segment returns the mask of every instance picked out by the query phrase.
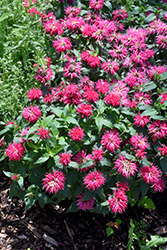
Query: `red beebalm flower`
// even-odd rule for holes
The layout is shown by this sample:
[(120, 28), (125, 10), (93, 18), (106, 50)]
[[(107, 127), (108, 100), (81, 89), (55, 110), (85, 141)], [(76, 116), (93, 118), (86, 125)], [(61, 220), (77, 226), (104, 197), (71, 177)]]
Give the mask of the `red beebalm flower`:
[(127, 201), (128, 203), (127, 195), (126, 195), (124, 190), (121, 188), (117, 190), (114, 190), (113, 192), (113, 196), (109, 195), (109, 199), (106, 201), (108, 201), (108, 205), (112, 212), (117, 213), (123, 213), (127, 207)]
[(64, 152), (66, 153), (63, 153), (59, 154), (59, 159), (60, 157), (59, 162), (61, 165), (66, 165), (64, 166), (68, 165), (69, 162), (70, 164), (72, 155), (71, 153)]
[(106, 100), (107, 104), (111, 104), (113, 106), (119, 106), (121, 103), (120, 96), (119, 95), (112, 92), (110, 93), (108, 93), (108, 94), (104, 99), (105, 102)]
[(33, 88), (29, 90), (27, 94), (27, 96), (31, 101), (37, 99), (38, 99), (42, 96), (43, 92), (38, 88)]
[(167, 35), (162, 34), (164, 35), (159, 35), (157, 38), (157, 44), (159, 44), (159, 47), (163, 49), (165, 49), (167, 46)]
[(49, 94), (47, 94), (43, 97), (43, 101), (47, 103), (52, 103), (53, 99), (53, 94), (47, 93)]
[(126, 182), (122, 183), (120, 180), (117, 184), (116, 182), (116, 187), (119, 189), (121, 189), (125, 191), (129, 191), (130, 190), (128, 186), (129, 184)]
[(10, 121), (6, 123), (6, 126), (11, 125), (17, 123), (14, 121)]
[(90, 0), (89, 5), (90, 7), (96, 11), (98, 11), (103, 8), (104, 0)]
[(96, 102), (99, 98), (99, 96), (97, 92), (91, 88), (86, 88), (88, 89), (84, 92), (83, 97), (84, 98), (88, 101), (92, 102)]
[(94, 55), (96, 54), (92, 51), (85, 51), (81, 53), (81, 59), (86, 62), (92, 67), (95, 68), (95, 67), (99, 67), (100, 65), (100, 59), (98, 55)]
[(152, 123), (151, 124), (148, 130), (149, 134), (153, 137), (152, 138), (154, 141), (158, 139), (165, 138), (167, 135), (167, 124), (164, 122), (161, 123), (161, 122), (162, 121), (158, 120)]
[(56, 40), (53, 40), (53, 46), (58, 52), (58, 53), (62, 52), (66, 52), (66, 51), (71, 49), (72, 48), (72, 44), (69, 38), (67, 37), (61, 37), (63, 38), (59, 38), (56, 42)]
[(75, 128), (74, 126), (74, 128), (70, 130), (69, 135), (72, 140), (77, 141), (75, 140), (81, 141), (85, 134), (84, 133), (82, 128), (76, 126)]
[(96, 88), (100, 94), (106, 94), (109, 90), (109, 84), (107, 80), (105, 80), (99, 79), (96, 84)]
[(101, 186), (105, 184), (105, 182), (106, 178), (103, 176), (101, 172), (97, 171), (92, 171), (88, 173), (84, 178), (84, 184), (86, 187), (87, 188), (91, 190), (91, 188), (94, 192), (94, 190), (99, 188)]
[(93, 209), (94, 201), (95, 203), (94, 197), (86, 201), (83, 201), (84, 193), (81, 193), (80, 195), (76, 197), (77, 199), (77, 204), (79, 208), (79, 209), (84, 210), (84, 211)]
[(46, 174), (44, 179), (43, 180), (43, 188), (44, 188), (50, 193), (54, 193), (56, 194), (59, 190), (63, 190), (64, 189), (65, 177), (64, 173), (60, 171), (56, 170), (57, 171), (53, 170), (53, 173), (48, 173)]
[(115, 72), (119, 70), (119, 63), (115, 61), (108, 60), (108, 61), (103, 63), (102, 65), (102, 69), (105, 71), (107, 71), (107, 73), (111, 73), (112, 75), (116, 73)]
[(116, 160), (114, 164), (114, 168), (117, 169), (120, 174), (126, 178), (130, 177), (131, 175), (135, 175), (136, 171), (138, 170), (137, 168), (137, 164), (128, 159), (122, 155), (121, 154), (117, 160)]
[(31, 106), (23, 109), (23, 113), (22, 113), (24, 118), (27, 120), (29, 120), (29, 122), (33, 122), (33, 123), (39, 119), (37, 118), (41, 118), (41, 110), (37, 107), (39, 106)]
[(15, 180), (19, 179), (19, 175), (18, 174), (14, 174), (11, 178), (11, 180)]
[(0, 140), (0, 149), (4, 144), (5, 140), (3, 138), (1, 139)]
[(119, 60), (123, 60), (126, 56), (127, 58), (127, 49), (119, 45), (118, 47), (118, 45), (114, 45), (112, 50), (109, 51), (109, 53), (113, 58), (117, 58)]
[(92, 153), (94, 159), (100, 161), (104, 160), (103, 159), (103, 157), (105, 153), (104, 151), (97, 148), (95, 148)]
[(82, 103), (76, 108), (76, 110), (82, 117), (82, 118), (91, 116), (92, 115), (92, 111), (93, 109), (91, 105)]
[(135, 100), (136, 98), (139, 103), (143, 103), (149, 105), (153, 102), (152, 101), (150, 94), (140, 93), (135, 93), (134, 96)]
[(150, 80), (155, 76), (153, 75), (157, 75), (162, 74), (162, 73), (167, 71), (167, 68), (164, 66), (151, 66), (151, 68), (150, 66), (148, 70), (149, 80)]
[(50, 130), (47, 129), (43, 129), (42, 125), (39, 129), (36, 130), (38, 131), (37, 135), (40, 135), (41, 139), (42, 140), (48, 138), (50, 138), (49, 134)]
[(23, 153), (25, 152), (25, 149), (22, 143), (18, 143), (14, 141), (12, 145), (12, 143), (9, 143), (7, 148), (5, 152), (6, 156), (10, 157), (9, 158), (9, 161), (20, 161), (20, 158), (23, 157)]
[(157, 20), (152, 21), (154, 22), (149, 23), (149, 27), (147, 29), (148, 34), (156, 34), (156, 32), (158, 36), (159, 35), (165, 33), (167, 29), (167, 25), (159, 19)]
[(158, 151), (161, 151), (161, 154), (164, 155), (162, 156), (167, 155), (167, 146), (163, 144), (162, 145), (161, 144), (162, 148), (158, 148)]
[(81, 9), (79, 6), (78, 8), (74, 6), (73, 7), (69, 6), (65, 9), (66, 16), (67, 15), (70, 17), (75, 17), (81, 13)]
[(79, 31), (82, 27), (83, 26), (85, 25), (84, 19), (82, 17), (78, 17), (78, 16), (76, 17), (69, 17), (64, 19), (64, 23), (63, 24), (65, 28), (70, 30), (73, 31), (77, 31), (79, 28)]
[(80, 94), (78, 86), (74, 84), (69, 84), (64, 90), (63, 94), (62, 99), (61, 101), (66, 104), (73, 105), (78, 105), (80, 103), (81, 99), (81, 94)]
[(161, 104), (163, 104), (164, 101), (167, 101), (167, 93), (163, 93), (158, 97), (162, 97), (160, 103)]
[(56, 18), (53, 18), (49, 19), (43, 22), (43, 25), (46, 31), (46, 33), (50, 33), (51, 36), (55, 35), (59, 34), (57, 35), (62, 35), (64, 32), (63, 28), (60, 22), (56, 20), (54, 19)]
[(162, 178), (158, 178), (156, 182), (151, 186), (152, 189), (153, 187), (155, 191), (158, 192), (163, 192), (164, 188), (165, 188), (165, 184)]
[(103, 146), (103, 149), (107, 149), (108, 151), (113, 153), (113, 151), (114, 153), (116, 149), (117, 151), (120, 146), (121, 138), (120, 140), (119, 134), (115, 128), (112, 130), (106, 131), (102, 137), (101, 142)]
[(150, 122), (150, 120), (149, 116), (142, 116), (141, 113), (138, 113), (134, 118), (134, 125), (142, 127), (142, 128)]
[(116, 10), (112, 12), (113, 18), (113, 19), (119, 21), (117, 20), (122, 20), (128, 17), (128, 16), (125, 10), (119, 9), (117, 10)]
[(144, 165), (140, 170), (140, 177), (142, 177), (144, 181), (148, 184), (149, 183), (153, 184), (157, 182), (157, 180), (161, 177), (162, 173), (161, 170), (159, 170), (157, 166), (156, 166), (152, 163), (151, 162), (151, 167)]

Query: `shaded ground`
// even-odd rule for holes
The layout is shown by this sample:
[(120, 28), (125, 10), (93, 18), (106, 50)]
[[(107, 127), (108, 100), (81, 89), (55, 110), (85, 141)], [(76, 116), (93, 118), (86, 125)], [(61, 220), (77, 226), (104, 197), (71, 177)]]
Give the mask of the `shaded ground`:
[[(111, 221), (115, 222), (115, 218), (113, 218), (112, 214), (104, 215), (80, 211), (76, 213), (65, 213), (65, 212), (69, 203), (65, 202), (55, 208), (50, 205), (47, 205), (44, 210), (37, 205), (27, 211), (24, 210), (24, 202), (17, 198), (9, 199), (8, 195), (10, 183), (7, 178), (4, 184), (0, 189), (0, 249), (26, 250), (29, 248), (32, 250), (62, 249), (71, 250), (69, 249), (80, 250), (88, 249), (93, 250), (122, 250), (127, 249), (129, 224), (129, 218), (137, 220), (135, 213), (131, 207), (122, 215), (116, 216), (122, 220), (122, 222), (118, 229), (114, 227), (114, 232), (111, 236), (107, 237), (106, 232), (106, 223)], [(167, 237), (167, 190), (162, 194), (157, 194), (153, 196), (153, 200), (156, 206), (156, 211), (149, 211), (148, 209), (136, 208), (139, 219), (146, 223), (146, 229), (144, 229), (148, 238), (158, 232), (162, 236)], [(167, 250), (167, 243), (160, 248)], [(140, 249), (137, 244), (133, 244), (136, 250)], [(161, 228), (161, 232), (155, 231)]]

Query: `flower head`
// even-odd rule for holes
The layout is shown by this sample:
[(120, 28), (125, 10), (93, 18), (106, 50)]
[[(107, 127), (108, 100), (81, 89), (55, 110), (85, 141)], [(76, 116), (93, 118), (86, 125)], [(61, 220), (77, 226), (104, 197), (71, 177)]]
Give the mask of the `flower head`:
[(9, 143), (7, 148), (6, 151), (6, 156), (9, 156), (9, 161), (20, 161), (20, 158), (23, 157), (23, 153), (25, 152), (25, 149), (22, 143), (13, 142), (13, 144), (11, 143)]
[(128, 198), (127, 200), (127, 195), (125, 194), (125, 190), (124, 190), (121, 188), (117, 189), (119, 190), (114, 190), (113, 192), (113, 196), (109, 195), (109, 199), (106, 201), (108, 201), (108, 205), (112, 212), (117, 213), (123, 213), (125, 210), (127, 206)]
[(37, 107), (39, 106), (31, 106), (23, 109), (23, 113), (22, 113), (24, 118), (27, 120), (29, 120), (29, 122), (33, 122), (33, 123), (38, 120), (39, 117), (40, 119), (41, 115), (41, 110)]
[(154, 141), (161, 138), (165, 138), (167, 135), (167, 124), (164, 122), (160, 123), (162, 122), (159, 120), (156, 121), (152, 123), (151, 124), (149, 128), (149, 134), (151, 134), (152, 138)]
[(64, 152), (66, 153), (63, 153), (59, 154), (60, 160), (59, 158), (59, 163), (66, 166), (66, 164), (67, 166), (69, 162), (70, 164), (72, 155), (71, 153)]
[(92, 171), (88, 173), (84, 178), (84, 186), (85, 184), (86, 188), (91, 189), (94, 191), (94, 190), (99, 188), (102, 185), (104, 185), (106, 179), (105, 178), (102, 174), (101, 172), (97, 171)]
[(110, 130), (104, 133), (104, 136), (103, 134), (101, 142), (103, 146), (103, 149), (107, 149), (109, 151), (113, 153), (116, 149), (117, 151), (120, 146), (121, 138), (120, 140), (119, 134), (116, 129), (112, 129), (114, 130)]
[(50, 138), (49, 134), (50, 130), (47, 129), (43, 129), (42, 125), (39, 129), (36, 130), (38, 131), (37, 135), (40, 135), (41, 139), (42, 140), (48, 138)]
[(114, 164), (114, 168), (118, 170), (118, 172), (124, 176), (126, 178), (132, 176), (130, 175), (135, 175), (136, 170), (137, 172), (137, 167), (136, 163), (135, 163), (130, 160), (126, 158), (122, 155), (121, 154), (117, 160), (116, 160)]
[(64, 189), (65, 177), (63, 172), (57, 170), (53, 170), (53, 173), (48, 173), (46, 174), (44, 179), (43, 180), (43, 188), (44, 188), (50, 193), (55, 193), (55, 194), (60, 190)]
[(43, 94), (41, 90), (38, 88), (33, 88), (29, 90), (27, 94), (27, 96), (31, 101), (37, 99), (39, 99), (42, 95)]
[(76, 197), (77, 199), (77, 204), (79, 208), (80, 209), (85, 211), (88, 210), (93, 209), (94, 201), (95, 203), (94, 197), (89, 199), (90, 200), (83, 201), (84, 193), (81, 193), (80, 195)]
[(74, 126), (74, 128), (70, 130), (69, 135), (72, 140), (77, 141), (75, 140), (81, 141), (85, 134), (84, 133), (82, 128), (76, 126), (75, 128)]

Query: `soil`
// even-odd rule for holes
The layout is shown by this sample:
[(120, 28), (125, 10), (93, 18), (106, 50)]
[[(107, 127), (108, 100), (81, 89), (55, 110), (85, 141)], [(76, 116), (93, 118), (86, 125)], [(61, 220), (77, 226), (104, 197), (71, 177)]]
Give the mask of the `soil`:
[[(125, 213), (124, 213), (115, 217), (110, 213), (106, 215), (82, 211), (74, 213), (65, 213), (69, 205), (69, 201), (64, 201), (58, 206), (46, 205), (44, 209), (36, 204), (30, 209), (26, 211), (24, 201), (16, 197), (9, 199), (9, 190), (11, 183), (9, 179), (5, 177), (1, 177), (0, 180), (1, 187), (0, 188), (0, 249), (4, 250), (8, 249), (19, 250), (49, 250), (82, 250), (86, 249), (91, 250), (122, 250), (127, 249), (128, 239), (128, 233), (130, 226), (130, 218), (134, 221), (141, 221), (145, 222), (146, 228), (140, 230), (144, 232), (148, 240), (150, 239), (150, 235), (158, 234), (164, 237), (167, 237), (167, 189), (163, 193), (159, 193), (152, 196), (153, 201), (156, 206), (156, 211), (152, 210), (135, 207), (133, 208), (129, 206)], [(115, 232), (108, 237), (106, 233), (107, 224), (109, 222)], [(122, 223), (118, 226), (114, 223), (118, 218), (122, 220)], [(140, 249), (136, 241), (134, 241), (134, 249), (136, 250)], [(160, 249), (167, 249), (167, 243), (163, 244)], [(159, 249), (155, 247), (154, 249)]]

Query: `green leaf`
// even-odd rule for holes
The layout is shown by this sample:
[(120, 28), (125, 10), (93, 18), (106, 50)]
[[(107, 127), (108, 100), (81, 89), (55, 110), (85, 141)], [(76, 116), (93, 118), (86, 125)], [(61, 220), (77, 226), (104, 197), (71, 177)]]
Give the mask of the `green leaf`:
[(85, 189), (84, 196), (82, 200), (85, 201), (90, 200), (93, 196), (94, 198), (95, 193), (92, 191), (88, 189)]
[(166, 175), (167, 173), (167, 158), (163, 157), (165, 158), (161, 158), (160, 161), (160, 165), (163, 171), (163, 173), (164, 171)]
[(77, 162), (71, 161), (68, 165), (68, 166), (73, 168), (79, 170), (79, 164)]
[(96, 124), (98, 128), (98, 132), (100, 132), (102, 128), (103, 124), (103, 118), (101, 117), (96, 117), (95, 120)]
[(54, 156), (58, 154), (64, 147), (65, 146), (55, 146), (55, 147), (51, 149), (51, 151)]
[(52, 111), (54, 112), (56, 116), (61, 117), (61, 116), (63, 112), (62, 110), (55, 107), (52, 107)]
[(24, 184), (24, 178), (21, 176), (20, 176), (17, 182), (18, 182), (18, 183), (20, 187), (20, 189), (22, 189)]
[(52, 203), (53, 202), (51, 198), (49, 198), (46, 194), (42, 193), (38, 193), (38, 201), (41, 207), (44, 208), (45, 204)]
[(146, 196), (143, 198), (141, 197), (138, 203), (138, 206), (142, 206), (147, 209), (151, 209), (155, 210), (156, 208), (152, 200)]
[(76, 212), (80, 209), (79, 208), (76, 203), (77, 202), (72, 202), (72, 203), (68, 210), (66, 211), (69, 212)]
[(115, 233), (114, 232), (113, 228), (109, 227), (108, 228), (107, 226), (106, 231), (108, 238), (111, 234)]
[(7, 177), (11, 178), (14, 174), (10, 172), (4, 171), (3, 172)]
[(86, 168), (92, 166), (93, 164), (93, 160), (91, 159), (89, 159), (85, 161), (80, 165), (80, 169)]
[(157, 85), (152, 81), (148, 83), (146, 83), (143, 85), (141, 86), (145, 87), (140, 91), (142, 92), (146, 92), (154, 89), (157, 88)]
[(166, 80), (167, 78), (167, 70), (165, 73), (164, 71), (161, 75), (160, 73), (161, 79), (162, 80)]
[(26, 207), (25, 205), (25, 210), (27, 210), (31, 208), (35, 203), (35, 199), (32, 197), (27, 197), (24, 199), (25, 203)]
[(153, 13), (150, 14), (145, 18), (144, 22), (147, 23), (151, 22), (156, 19), (156, 15)]
[(103, 119), (103, 123), (105, 126), (110, 128), (113, 129), (113, 125), (109, 120)]
[(49, 156), (43, 156), (39, 158), (38, 159), (35, 163), (34, 161), (34, 164), (40, 164), (46, 162), (49, 158)]
[(151, 235), (151, 240), (146, 240), (146, 245), (141, 246), (141, 250), (151, 250), (151, 247), (157, 247), (158, 245), (165, 244), (167, 241), (167, 237), (162, 237), (158, 235)]
[(69, 123), (74, 124), (78, 126), (79, 126), (79, 125), (78, 121), (74, 118), (72, 117), (66, 117), (66, 121)]
[(100, 200), (105, 200), (106, 198), (106, 196), (104, 192), (103, 188), (99, 188), (94, 192), (102, 199)]
[(43, 126), (44, 128), (48, 126), (54, 118), (56, 116), (54, 115), (49, 115), (51, 116), (47, 116), (47, 117), (43, 119), (42, 124), (43, 122)]
[(15, 181), (13, 182), (12, 183), (10, 187), (9, 196), (10, 198), (16, 195), (20, 189), (20, 188), (19, 184)]
[(4, 22), (3, 21), (11, 16), (11, 13), (10, 12), (6, 12), (8, 13), (3, 13), (5, 14), (1, 15), (0, 20), (0, 22)]
[(149, 189), (149, 185), (144, 181), (142, 179), (141, 186), (141, 190), (143, 199), (147, 193)]
[(156, 110), (152, 107), (151, 106), (147, 106), (147, 108), (142, 114), (142, 116), (150, 116), (157, 115), (158, 114), (157, 110)]

